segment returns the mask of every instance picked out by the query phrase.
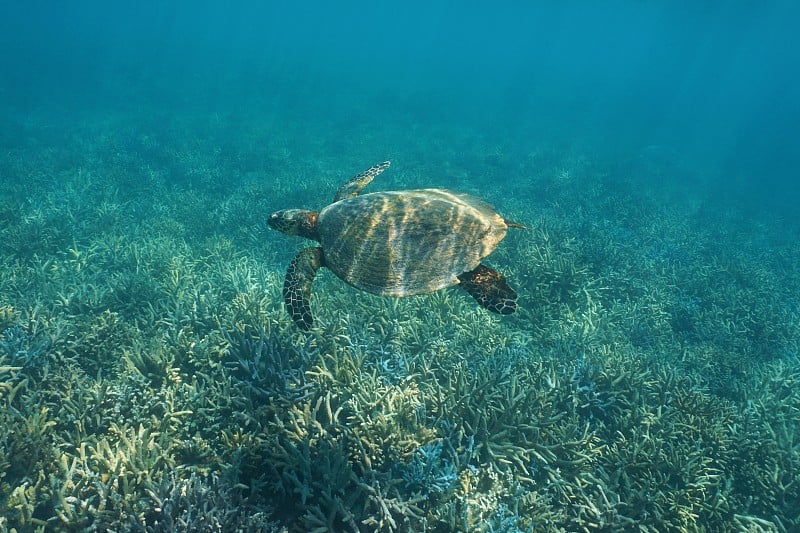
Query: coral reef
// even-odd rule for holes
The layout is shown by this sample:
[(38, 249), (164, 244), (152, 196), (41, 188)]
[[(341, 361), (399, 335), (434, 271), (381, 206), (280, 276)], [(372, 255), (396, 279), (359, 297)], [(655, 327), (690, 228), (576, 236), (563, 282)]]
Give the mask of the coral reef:
[[(233, 133), (220, 120), (189, 114), (158, 125), (129, 118), (73, 125), (48, 151), (31, 142), (0, 153), (0, 164), (13, 176), (0, 185), (0, 530), (32, 531), (479, 531), (795, 531), (800, 526), (800, 319), (797, 231), (767, 220), (757, 227), (728, 218), (726, 206), (679, 197), (652, 167), (652, 187), (637, 187), (628, 167), (585, 153), (499, 140), (487, 149), (476, 134), (452, 134), (450, 144), (423, 137), (395, 147), (407, 160), (388, 186), (447, 186), (480, 193), (534, 230), (513, 235), (491, 259), (519, 281), (520, 311), (509, 318), (491, 316), (455, 289), (397, 301), (354, 291), (322, 271), (312, 305), (325, 309), (317, 328), (306, 334), (295, 329), (281, 309), (282, 272), (294, 251), (264, 229), (265, 214), (283, 206), (324, 203), (345, 177), (339, 171), (376, 160), (371, 147), (348, 141), (312, 141), (288, 120), (275, 136), (254, 125)], [(377, 120), (368, 126), (381, 139), (401, 138)], [(323, 154), (313, 162), (288, 155), (305, 151)], [(501, 178), (514, 185), (514, 196), (505, 198)], [(209, 133), (194, 140), (186, 131)]]

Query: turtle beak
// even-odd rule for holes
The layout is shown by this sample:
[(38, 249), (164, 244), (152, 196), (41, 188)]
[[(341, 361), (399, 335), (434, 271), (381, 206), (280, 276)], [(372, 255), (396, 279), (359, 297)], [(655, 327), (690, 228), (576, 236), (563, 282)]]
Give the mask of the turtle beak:
[(281, 218), (279, 214), (280, 213), (274, 213), (272, 214), (271, 214), (267, 221), (267, 223), (270, 227), (274, 229), (278, 229), (278, 225)]
[(269, 218), (267, 222), (271, 228), (288, 235), (299, 236), (316, 240), (315, 226), (317, 218), (317, 213), (305, 210), (293, 209), (288, 209), (275, 212)]
[(282, 233), (287, 234), (292, 234), (293, 225), (290, 219), (287, 218), (284, 211), (279, 211), (270, 215), (267, 221), (268, 226), (273, 229)]
[(292, 235), (298, 235), (299, 223), (298, 223), (296, 214), (300, 210), (283, 210), (272, 213), (266, 223), (273, 229), (285, 234)]

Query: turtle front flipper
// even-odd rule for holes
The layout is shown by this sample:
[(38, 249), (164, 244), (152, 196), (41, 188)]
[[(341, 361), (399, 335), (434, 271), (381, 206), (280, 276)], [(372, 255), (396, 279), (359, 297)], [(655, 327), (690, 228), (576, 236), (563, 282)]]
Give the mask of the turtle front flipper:
[(474, 298), (480, 305), (493, 312), (503, 315), (508, 315), (516, 312), (516, 292), (508, 284), (505, 277), (498, 272), (480, 263), (475, 269), (458, 276), (460, 286)]
[(354, 177), (349, 181), (340, 187), (335, 196), (334, 202), (353, 197), (358, 196), (363, 188), (367, 186), (372, 180), (390, 166), (390, 160), (385, 162), (375, 165)]
[(304, 330), (310, 329), (313, 324), (313, 319), (310, 307), (313, 281), (318, 269), (323, 265), (322, 247), (309, 247), (302, 250), (294, 257), (287, 270), (283, 291), (284, 301), (288, 312), (292, 319), (298, 327)]

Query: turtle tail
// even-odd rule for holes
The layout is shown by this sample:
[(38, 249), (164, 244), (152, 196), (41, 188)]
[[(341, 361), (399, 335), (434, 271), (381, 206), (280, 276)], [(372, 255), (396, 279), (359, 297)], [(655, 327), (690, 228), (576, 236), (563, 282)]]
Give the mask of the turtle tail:
[(532, 229), (524, 225), (507, 219), (503, 219), (503, 220), (507, 227), (512, 228), (525, 229), (527, 230)]

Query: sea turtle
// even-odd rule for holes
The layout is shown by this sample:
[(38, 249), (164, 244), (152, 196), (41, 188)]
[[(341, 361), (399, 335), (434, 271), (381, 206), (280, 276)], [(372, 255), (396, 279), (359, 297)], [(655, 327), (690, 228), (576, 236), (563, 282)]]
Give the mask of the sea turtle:
[(296, 325), (305, 331), (313, 325), (310, 303), (313, 280), (319, 267), (325, 266), (345, 282), (359, 289), (381, 296), (400, 297), (431, 292), (458, 284), (488, 310), (505, 316), (516, 311), (516, 294), (503, 275), (481, 263), (504, 237), (508, 227), (525, 227), (501, 217), (487, 202), (473, 196), (441, 189), (426, 189), (378, 192), (360, 195), (362, 189), (391, 164), (387, 160), (359, 174), (339, 188), (333, 202), (319, 212), (295, 209), (282, 210), (272, 214), (268, 221), (269, 226), (283, 233), (308, 238), (319, 242), (321, 246), (304, 248), (295, 256), (287, 270), (283, 291), (286, 308)]

